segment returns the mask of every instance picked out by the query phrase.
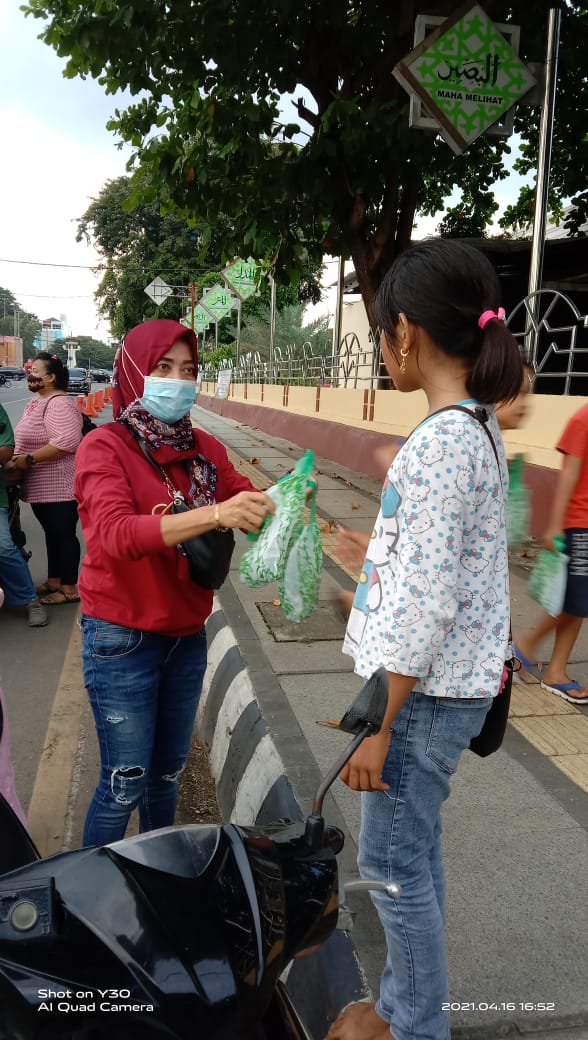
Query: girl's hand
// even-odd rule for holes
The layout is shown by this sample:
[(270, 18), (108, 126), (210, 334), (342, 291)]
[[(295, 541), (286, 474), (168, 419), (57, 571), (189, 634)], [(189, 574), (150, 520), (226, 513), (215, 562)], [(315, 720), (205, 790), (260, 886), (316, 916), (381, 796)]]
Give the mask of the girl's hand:
[(347, 786), (356, 791), (389, 791), (389, 786), (382, 781), (382, 773), (389, 749), (391, 733), (390, 729), (386, 728), (374, 736), (366, 738), (340, 773), (340, 777)]
[(255, 492), (243, 491), (226, 501), (218, 503), (219, 526), (230, 528), (239, 528), (247, 532), (258, 533), (263, 522), (267, 515), (275, 513), (275, 504), (271, 498), (261, 492)]
[(363, 532), (347, 529), (338, 525), (337, 530), (337, 536), (335, 544), (335, 552), (346, 565), (351, 569), (356, 570), (360, 570), (363, 564), (370, 541), (371, 536)]

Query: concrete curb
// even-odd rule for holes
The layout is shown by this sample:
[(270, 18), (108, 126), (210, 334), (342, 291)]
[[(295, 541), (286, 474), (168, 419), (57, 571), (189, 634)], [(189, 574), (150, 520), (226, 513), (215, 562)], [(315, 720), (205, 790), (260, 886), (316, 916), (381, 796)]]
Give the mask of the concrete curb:
[[(208, 662), (196, 724), (198, 736), (209, 750), (211, 772), (216, 785), (218, 803), (223, 818), (245, 826), (262, 825), (281, 820), (303, 820), (304, 814), (281, 755), (266, 722), (245, 659), (219, 602), (216, 598), (213, 610), (206, 624), (208, 643)], [(355, 948), (348, 934), (337, 930), (319, 951), (294, 961), (287, 970), (287, 988), (312, 1037), (323, 1037), (342, 1007), (351, 1002), (371, 997)]]

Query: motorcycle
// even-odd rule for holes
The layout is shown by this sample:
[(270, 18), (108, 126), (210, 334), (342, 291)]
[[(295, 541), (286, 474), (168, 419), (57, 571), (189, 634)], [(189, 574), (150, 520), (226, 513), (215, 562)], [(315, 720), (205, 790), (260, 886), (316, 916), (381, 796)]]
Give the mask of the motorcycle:
[[(47, 1036), (90, 1040), (165, 1037), (175, 1040), (312, 1040), (281, 978), (292, 959), (321, 946), (337, 926), (341, 903), (337, 859), (345, 841), (340, 830), (326, 823), (321, 812), (327, 791), (363, 739), (379, 731), (388, 699), (388, 673), (381, 668), (364, 686), (337, 726), (353, 737), (320, 784), (307, 820), (256, 827), (192, 825), (166, 828), (104, 846), (70, 851), (41, 860), (26, 830), (3, 799), (0, 808), (0, 1037), (4, 1040), (42, 1040)], [(397, 899), (399, 886), (358, 881), (346, 888), (383, 887)]]

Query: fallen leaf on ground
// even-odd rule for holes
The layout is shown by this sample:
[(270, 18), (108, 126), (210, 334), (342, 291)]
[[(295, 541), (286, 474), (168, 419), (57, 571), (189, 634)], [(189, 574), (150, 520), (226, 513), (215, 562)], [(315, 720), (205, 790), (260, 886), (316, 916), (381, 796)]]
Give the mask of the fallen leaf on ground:
[(248, 461), (252, 464), (259, 464), (260, 460), (258, 457), (253, 457)]
[(357, 503), (352, 503), (351, 506), (352, 510), (356, 510), (360, 508), (360, 505)]
[(279, 606), (281, 606), (281, 600), (278, 598), (272, 600), (272, 605)]
[(331, 533), (332, 530), (334, 525), (332, 521), (328, 521), (327, 523), (323, 525), (320, 529), (321, 534), (327, 534)]

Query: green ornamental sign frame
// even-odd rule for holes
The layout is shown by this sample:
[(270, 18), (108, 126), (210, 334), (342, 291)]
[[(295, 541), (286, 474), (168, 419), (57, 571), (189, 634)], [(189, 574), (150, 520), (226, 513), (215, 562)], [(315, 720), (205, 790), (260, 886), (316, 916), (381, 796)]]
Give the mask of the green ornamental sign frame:
[(230, 312), (235, 302), (235, 298), (227, 288), (217, 284), (205, 292), (200, 303), (211, 316), (214, 321), (218, 322)]
[(535, 85), (535, 78), (479, 5), (469, 4), (455, 12), (394, 68), (393, 75), (410, 94), (416, 94), (437, 123), (439, 131), (455, 153), (460, 154), (495, 123)]
[(245, 261), (238, 257), (221, 272), (221, 276), (229, 287), (242, 303), (245, 301), (257, 291), (259, 265), (251, 256)]

